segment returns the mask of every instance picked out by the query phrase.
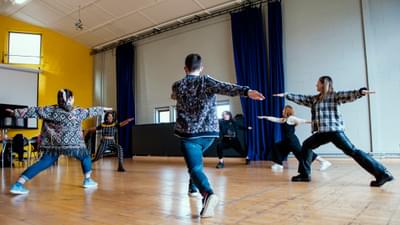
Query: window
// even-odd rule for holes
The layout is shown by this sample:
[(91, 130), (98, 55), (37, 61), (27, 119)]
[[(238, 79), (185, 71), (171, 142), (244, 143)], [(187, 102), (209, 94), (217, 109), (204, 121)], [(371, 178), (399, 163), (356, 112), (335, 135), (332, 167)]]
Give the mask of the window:
[[(174, 106), (170, 106), (155, 108), (155, 123), (165, 123), (176, 122), (177, 112), (175, 104)], [(229, 100), (220, 100), (222, 101), (217, 101), (216, 106), (217, 115), (220, 120), (222, 117), (222, 112), (225, 111), (230, 111), (230, 105)]]
[(171, 117), (170, 108), (168, 107), (164, 107), (160, 108), (156, 108), (156, 123), (167, 123), (171, 122)]
[(41, 54), (41, 34), (21, 33), (13, 32), (9, 32), (9, 42), (8, 63), (21, 64), (40, 64)]
[(219, 101), (216, 103), (217, 107), (217, 113), (218, 119), (221, 119), (222, 117), (222, 113), (225, 111), (231, 111), (230, 107), (229, 100), (221, 100), (223, 101)]

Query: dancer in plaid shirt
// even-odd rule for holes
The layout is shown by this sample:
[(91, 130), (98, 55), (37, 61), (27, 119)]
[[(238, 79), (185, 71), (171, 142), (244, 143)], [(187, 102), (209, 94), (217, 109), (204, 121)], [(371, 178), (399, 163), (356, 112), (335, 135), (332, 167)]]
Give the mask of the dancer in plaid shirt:
[(381, 186), (387, 182), (393, 180), (393, 177), (385, 167), (371, 156), (365, 152), (356, 148), (350, 141), (344, 132), (344, 125), (341, 113), (339, 111), (339, 105), (346, 103), (351, 102), (371, 93), (367, 88), (362, 88), (358, 90), (350, 91), (345, 91), (335, 92), (333, 89), (333, 82), (330, 76), (321, 76), (316, 84), (319, 94), (315, 95), (280, 94), (276, 94), (277, 97), (283, 97), (298, 104), (311, 108), (312, 120), (312, 127), (313, 135), (303, 142), (302, 151), (302, 159), (299, 164), (299, 175), (292, 177), (292, 181), (297, 182), (307, 182), (311, 181), (310, 172), (311, 174), (312, 150), (322, 145), (331, 142), (346, 154), (351, 157), (362, 167), (377, 179), (369, 184), (375, 187)]

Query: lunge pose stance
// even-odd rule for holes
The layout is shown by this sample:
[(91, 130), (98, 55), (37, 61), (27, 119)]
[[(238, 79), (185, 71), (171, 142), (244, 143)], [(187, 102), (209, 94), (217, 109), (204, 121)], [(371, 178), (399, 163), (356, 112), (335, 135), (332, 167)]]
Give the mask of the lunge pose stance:
[[(115, 120), (112, 112), (106, 112), (104, 117), (104, 121), (102, 124), (95, 128), (95, 130), (101, 130), (101, 139), (100, 144), (97, 150), (96, 155), (92, 162), (94, 162), (98, 160), (103, 157), (104, 152), (107, 150), (111, 150), (117, 152), (118, 160), (118, 169), (117, 171), (121, 172), (125, 171), (123, 164), (124, 157), (123, 154), (123, 148), (118, 144), (117, 144), (115, 140), (117, 131), (119, 127), (123, 127), (130, 123), (134, 119), (132, 118), (127, 119), (120, 123), (117, 123)], [(90, 130), (94, 130), (93, 128)]]
[(339, 106), (345, 103), (354, 101), (364, 96), (372, 93), (366, 88), (362, 88), (358, 90), (350, 91), (342, 91), (336, 92), (333, 88), (333, 82), (330, 76), (323, 76), (318, 79), (316, 86), (319, 93), (316, 95), (278, 94), (274, 96), (283, 97), (298, 104), (311, 108), (312, 120), (312, 125), (313, 135), (304, 141), (302, 147), (302, 158), (299, 164), (299, 175), (292, 177), (292, 181), (297, 182), (301, 181), (306, 182), (311, 181), (311, 172), (310, 168), (312, 160), (312, 150), (320, 146), (331, 142), (346, 154), (351, 157), (362, 167), (377, 179), (370, 183), (371, 186), (381, 186), (387, 182), (393, 180), (391, 173), (379, 162), (370, 155), (354, 146), (347, 137), (344, 132), (344, 124), (341, 113), (339, 111)]
[[(285, 160), (291, 151), (299, 162), (301, 159), (301, 146), (298, 138), (295, 133), (295, 127), (301, 124), (312, 123), (309, 121), (295, 117), (295, 112), (292, 106), (286, 105), (283, 110), (282, 114), (282, 118), (278, 118), (270, 116), (259, 116), (258, 118), (262, 119), (266, 119), (271, 122), (280, 123), (282, 127), (282, 140), (274, 144), (274, 147), (272, 153), (272, 160), (274, 163), (271, 168), (276, 171), (280, 171), (284, 168), (282, 164)], [(313, 152), (312, 153), (312, 161), (317, 160), (320, 164), (320, 171), (324, 171), (331, 166), (330, 162), (324, 159)]]
[(10, 192), (14, 194), (27, 194), (29, 191), (25, 188), (24, 183), (34, 177), (42, 171), (53, 165), (60, 155), (64, 155), (74, 157), (80, 160), (84, 176), (83, 187), (87, 188), (92, 187), (96, 187), (97, 183), (91, 179), (91, 158), (83, 140), (82, 125), (82, 121), (90, 117), (102, 115), (105, 108), (99, 107), (95, 107), (86, 109), (77, 107), (73, 107), (74, 99), (73, 92), (67, 89), (61, 89), (57, 95), (57, 105), (41, 107), (34, 107), (23, 109), (11, 110), (7, 110), (15, 116), (25, 118), (38, 118), (43, 119), (43, 124), (40, 137), (41, 141), (39, 148), (43, 151), (43, 155), (39, 161), (25, 170), (16, 182), (11, 187)]

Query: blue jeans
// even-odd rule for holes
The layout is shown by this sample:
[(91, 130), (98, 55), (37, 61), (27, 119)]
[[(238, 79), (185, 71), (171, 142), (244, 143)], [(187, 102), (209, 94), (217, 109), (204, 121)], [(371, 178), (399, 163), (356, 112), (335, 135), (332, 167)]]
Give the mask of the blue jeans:
[[(57, 161), (59, 156), (57, 155), (47, 154), (45, 153), (38, 162), (37, 162), (28, 168), (22, 173), (21, 177), (25, 179), (25, 180), (29, 180), (31, 179), (44, 170), (48, 168), (52, 165)], [(82, 169), (84, 174), (86, 174), (92, 170), (91, 167), (91, 159), (89, 155), (85, 155), (87, 156), (76, 156), (77, 159), (81, 161), (81, 163)]]
[(187, 166), (190, 177), (190, 187), (196, 190), (195, 186), (199, 189), (201, 194), (212, 194), (213, 191), (206, 175), (204, 172), (203, 163), (203, 152), (207, 150), (211, 145), (214, 141), (214, 138), (181, 138), (181, 150), (184, 156), (185, 161)]

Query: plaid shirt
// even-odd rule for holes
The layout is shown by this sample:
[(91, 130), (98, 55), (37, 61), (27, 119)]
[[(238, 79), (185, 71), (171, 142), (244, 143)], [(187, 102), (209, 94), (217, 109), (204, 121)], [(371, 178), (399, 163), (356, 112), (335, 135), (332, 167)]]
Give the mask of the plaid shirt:
[(312, 132), (325, 132), (344, 131), (345, 128), (343, 120), (342, 115), (339, 110), (339, 106), (344, 103), (352, 102), (362, 97), (361, 91), (367, 88), (363, 88), (359, 90), (334, 92), (327, 95), (324, 99), (320, 99), (320, 95), (308, 95), (286, 94), (285, 97), (289, 100), (301, 105), (311, 108), (312, 120)]

